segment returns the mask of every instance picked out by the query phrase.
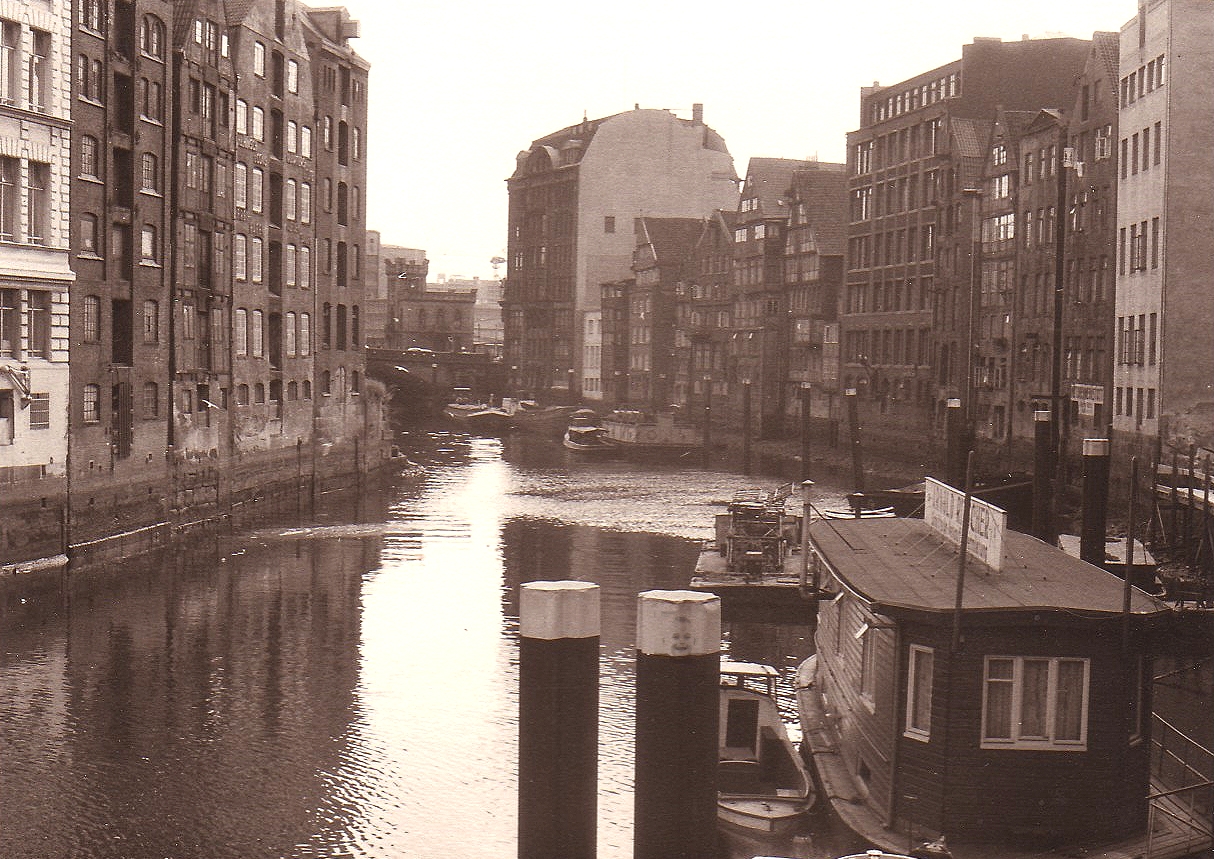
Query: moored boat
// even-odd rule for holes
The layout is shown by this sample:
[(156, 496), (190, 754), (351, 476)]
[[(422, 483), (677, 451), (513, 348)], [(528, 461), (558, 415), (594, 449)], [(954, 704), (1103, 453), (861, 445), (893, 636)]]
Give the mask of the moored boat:
[(570, 450), (581, 452), (596, 453), (608, 453), (616, 450), (615, 446), (604, 439), (605, 432), (602, 427), (595, 425), (571, 425), (566, 428), (563, 440), (563, 446)]
[(570, 416), (577, 407), (569, 405), (556, 405), (542, 406), (533, 400), (522, 400), (514, 398), (502, 398), (502, 410), (509, 416), (511, 428), (524, 432), (552, 435), (559, 435), (568, 423)]
[(468, 429), (481, 432), (495, 433), (502, 432), (509, 429), (511, 425), (511, 416), (501, 409), (482, 403), (457, 403), (448, 403), (443, 411), (445, 416)]
[(723, 830), (739, 830), (751, 835), (786, 835), (796, 828), (814, 801), (812, 780), (781, 719), (776, 697), (778, 673), (774, 667), (755, 663), (723, 661), (721, 665), (720, 720), (718, 778), (718, 822)]
[(702, 432), (699, 428), (678, 422), (672, 412), (649, 414), (634, 410), (616, 410), (602, 420), (602, 425), (606, 432), (605, 436), (608, 441), (622, 450), (645, 453), (686, 454), (702, 447)]

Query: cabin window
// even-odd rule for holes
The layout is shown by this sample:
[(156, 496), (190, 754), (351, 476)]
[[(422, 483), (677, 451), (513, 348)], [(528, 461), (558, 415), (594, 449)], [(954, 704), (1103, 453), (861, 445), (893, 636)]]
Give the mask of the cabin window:
[(985, 659), (982, 748), (1023, 748), (1073, 750), (1085, 750), (1088, 698), (1089, 660), (1072, 658), (1018, 657), (992, 657)]
[(934, 662), (934, 653), (933, 649), (911, 644), (909, 655), (905, 736), (925, 741), (930, 739), (932, 693)]
[(860, 689), (862, 697), (871, 709), (875, 704), (876, 674), (876, 635), (871, 625), (866, 621), (857, 629), (855, 636), (861, 641), (861, 676)]

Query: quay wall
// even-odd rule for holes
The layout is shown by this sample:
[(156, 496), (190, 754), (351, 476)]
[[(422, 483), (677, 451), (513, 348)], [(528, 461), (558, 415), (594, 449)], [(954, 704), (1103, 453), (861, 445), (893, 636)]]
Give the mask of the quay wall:
[(25, 572), (68, 563), (91, 564), (124, 558), (165, 547), (180, 536), (244, 525), (259, 518), (312, 512), (321, 496), (342, 491), (359, 492), (393, 464), (391, 446), (387, 440), (356, 438), (330, 443), (310, 441), (284, 448), (246, 452), (226, 458), (188, 460), (171, 456), (141, 464), (143, 468), (119, 475), (107, 470), (69, 482), (61, 477), (0, 486), (0, 574)]

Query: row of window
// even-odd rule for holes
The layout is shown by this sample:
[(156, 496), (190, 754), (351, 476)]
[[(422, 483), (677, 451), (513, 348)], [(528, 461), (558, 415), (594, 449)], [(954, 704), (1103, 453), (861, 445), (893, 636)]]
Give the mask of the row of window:
[(1145, 220), (1118, 229), (1118, 270), (1120, 275), (1151, 269), (1157, 269), (1160, 263), (1162, 238), (1160, 217), (1152, 217), (1149, 223)]
[(961, 93), (961, 77), (959, 73), (951, 73), (942, 77), (876, 101), (870, 107), (871, 123), (880, 122), (935, 103), (944, 99), (958, 97)]
[(851, 151), (853, 162), (853, 174), (861, 175), (933, 154), (938, 154), (946, 139), (943, 134), (943, 118), (937, 117), (854, 145)]
[(886, 366), (898, 365), (915, 366), (928, 366), (930, 354), (931, 331), (925, 328), (917, 329), (888, 328), (879, 330), (851, 330), (844, 333), (843, 360), (849, 363)]
[(1152, 164), (1159, 166), (1162, 160), (1162, 122), (1155, 122), (1153, 128), (1147, 126), (1139, 132), (1121, 139), (1120, 145), (1121, 149), (1120, 178), (1126, 179), (1131, 175), (1149, 171)]
[(1158, 320), (1157, 313), (1119, 316), (1117, 320), (1117, 347), (1118, 363), (1124, 365), (1155, 366), (1157, 362), (1157, 350)]
[(1120, 106), (1124, 109), (1149, 93), (1164, 85), (1165, 75), (1165, 55), (1161, 55), (1149, 61), (1120, 80)]

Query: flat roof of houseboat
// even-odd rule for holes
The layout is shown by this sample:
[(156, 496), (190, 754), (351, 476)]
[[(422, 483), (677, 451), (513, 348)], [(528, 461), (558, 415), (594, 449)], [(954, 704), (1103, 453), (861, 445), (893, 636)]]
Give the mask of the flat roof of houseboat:
[[(923, 520), (902, 518), (876, 519), (813, 520), (809, 527), (810, 538), (829, 565), (847, 586), (873, 602), (875, 606), (921, 612), (952, 612), (955, 607), (959, 549), (930, 528)], [(1008, 530), (1004, 533), (1002, 569), (997, 571), (972, 557), (967, 561), (963, 595), (963, 610), (971, 611), (1061, 610), (1114, 615), (1122, 612), (1124, 585), (1119, 577), (1073, 557), (1032, 536)], [(1135, 587), (1131, 595), (1131, 611), (1137, 615), (1167, 612), (1168, 606)]]

